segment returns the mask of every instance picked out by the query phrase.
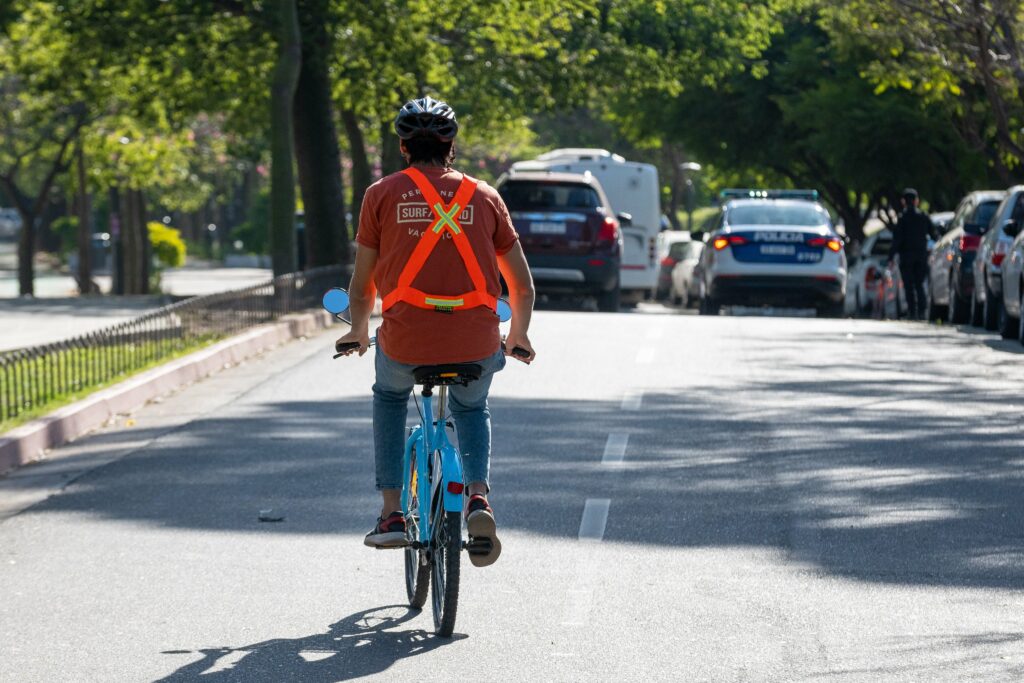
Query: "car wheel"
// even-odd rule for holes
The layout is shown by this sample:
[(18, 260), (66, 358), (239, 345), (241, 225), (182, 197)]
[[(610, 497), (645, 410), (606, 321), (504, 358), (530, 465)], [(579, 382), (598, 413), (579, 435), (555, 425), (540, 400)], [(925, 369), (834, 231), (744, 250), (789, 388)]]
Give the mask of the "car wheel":
[(995, 331), (998, 329), (999, 317), (999, 311), (1001, 300), (997, 299), (994, 293), (988, 287), (987, 283), (984, 284), (986, 297), (983, 309), (983, 328), (989, 331)]
[(997, 329), (1003, 339), (1014, 339), (1018, 331), (1018, 320), (1009, 314), (1001, 297), (998, 304), (998, 314)]
[(839, 318), (843, 317), (844, 311), (844, 306), (842, 302), (838, 303), (831, 303), (820, 306), (817, 310), (817, 316), (825, 318)]
[(1022, 345), (1024, 345), (1024, 283), (1022, 281), (1020, 293), (1020, 306), (1019, 310), (1021, 314), (1018, 318), (1018, 338)]
[(597, 307), (600, 312), (618, 312), (620, 308), (621, 298), (621, 291), (618, 281), (612, 289), (598, 293), (597, 298)]
[(952, 324), (963, 324), (967, 322), (969, 310), (966, 301), (959, 295), (951, 277), (949, 287), (949, 296), (948, 321)]
[(700, 300), (700, 308), (699, 313), (702, 315), (719, 315), (721, 306), (714, 299), (709, 296), (706, 296)]
[(970, 325), (981, 328), (983, 319), (983, 310), (977, 299), (976, 293), (971, 295), (970, 316)]

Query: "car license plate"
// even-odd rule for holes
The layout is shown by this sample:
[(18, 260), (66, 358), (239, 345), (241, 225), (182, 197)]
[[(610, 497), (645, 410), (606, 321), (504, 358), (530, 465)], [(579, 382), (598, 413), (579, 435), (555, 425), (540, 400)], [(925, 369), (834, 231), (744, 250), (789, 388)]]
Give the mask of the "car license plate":
[(790, 256), (795, 254), (795, 245), (761, 245), (760, 249), (760, 253), (764, 255), (785, 256)]
[(566, 230), (566, 222), (539, 221), (530, 223), (530, 232), (534, 234), (565, 234)]

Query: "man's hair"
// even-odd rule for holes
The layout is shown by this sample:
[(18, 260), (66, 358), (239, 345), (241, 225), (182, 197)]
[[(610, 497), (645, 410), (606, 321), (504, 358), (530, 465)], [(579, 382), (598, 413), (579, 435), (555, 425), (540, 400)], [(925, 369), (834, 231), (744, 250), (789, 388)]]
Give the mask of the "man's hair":
[(453, 140), (443, 142), (431, 136), (418, 136), (404, 141), (408, 156), (408, 163), (439, 164), (449, 168), (455, 159), (455, 148)]

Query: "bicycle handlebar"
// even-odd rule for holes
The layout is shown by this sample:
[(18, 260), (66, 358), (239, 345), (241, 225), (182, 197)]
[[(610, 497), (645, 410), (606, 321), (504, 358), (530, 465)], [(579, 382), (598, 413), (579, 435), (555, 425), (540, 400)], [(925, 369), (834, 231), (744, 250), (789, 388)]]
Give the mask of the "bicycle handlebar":
[[(360, 342), (336, 342), (335, 348), (336, 354), (332, 357), (335, 359), (347, 355), (353, 351), (357, 351), (360, 347)], [(520, 358), (528, 358), (530, 354), (528, 350), (518, 346), (512, 349), (511, 355)], [(376, 343), (376, 337), (370, 338), (369, 346), (374, 346)], [(501, 343), (501, 350), (508, 352), (504, 340)]]

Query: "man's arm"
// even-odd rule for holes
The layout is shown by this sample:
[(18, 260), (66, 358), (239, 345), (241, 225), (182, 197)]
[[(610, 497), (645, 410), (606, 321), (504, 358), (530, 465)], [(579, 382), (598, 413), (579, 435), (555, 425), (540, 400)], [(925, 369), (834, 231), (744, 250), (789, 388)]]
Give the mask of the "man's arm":
[(506, 338), (506, 354), (511, 354), (514, 348), (518, 347), (529, 351), (529, 357), (525, 358), (517, 356), (512, 357), (527, 363), (531, 362), (536, 355), (528, 337), (528, 331), (535, 299), (535, 292), (531, 274), (520, 243), (516, 241), (513, 247), (506, 253), (497, 257), (499, 270), (508, 287), (512, 314), (510, 331)]
[(336, 341), (340, 343), (349, 342), (360, 342), (359, 355), (363, 355), (369, 347), (369, 338), (368, 327), (376, 297), (376, 290), (373, 279), (374, 272), (378, 259), (378, 251), (358, 243), (357, 247), (355, 265), (348, 292), (350, 297), (351, 330)]

